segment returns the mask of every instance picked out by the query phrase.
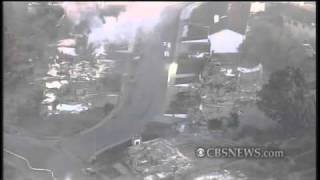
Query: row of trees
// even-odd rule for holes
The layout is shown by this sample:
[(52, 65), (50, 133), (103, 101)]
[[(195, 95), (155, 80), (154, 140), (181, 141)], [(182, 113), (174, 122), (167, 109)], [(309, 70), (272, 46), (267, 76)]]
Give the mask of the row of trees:
[(287, 68), (276, 71), (273, 73), (271, 75), (268, 83), (264, 85), (262, 89), (257, 95), (261, 98), (257, 103), (259, 109), (260, 109), (269, 117), (273, 119), (278, 121), (285, 133), (283, 134), (289, 136), (301, 134), (305, 133), (307, 129), (313, 129), (315, 124), (315, 120), (316, 116), (315, 111), (315, 96), (308, 96), (308, 91), (304, 77), (301, 72), (299, 68), (287, 67)]
[[(307, 24), (315, 23), (316, 19), (316, 17), (315, 8), (311, 9), (312, 8), (307, 9), (301, 8), (295, 5), (287, 3), (271, 3), (272, 5), (267, 9), (268, 13), (273, 14), (283, 14), (283, 15), (291, 17), (294, 20)], [(315, 3), (314, 6), (316, 6)]]
[[(5, 77), (5, 81), (7, 86), (15, 84), (17, 79), (25, 79), (29, 74), (20, 71), (22, 67), (29, 63), (30, 65), (30, 58), (33, 62), (33, 65), (38, 62), (43, 62), (47, 59), (45, 56), (49, 49), (48, 44), (57, 40), (58, 36), (61, 36), (61, 29), (55, 26), (64, 13), (63, 7), (55, 6), (51, 6), (47, 3), (40, 3), (36, 6), (34, 5), (30, 5), (26, 2), (5, 2), (4, 5), (4, 56), (4, 72), (9, 75)], [(64, 29), (64, 34), (67, 34), (68, 29)]]
[[(241, 55), (242, 63), (246, 65), (252, 66), (252, 64), (256, 64), (262, 63), (264, 67), (264, 71), (266, 72), (268, 77), (273, 71), (285, 68), (289, 64), (293, 66), (298, 67), (303, 61), (305, 55), (301, 43), (295, 39), (293, 37), (286, 28), (281, 20), (281, 16), (273, 18), (259, 18), (253, 22), (247, 35), (246, 39), (239, 48)], [(277, 21), (273, 20), (277, 18)]]
[(52, 6), (47, 2), (40, 2), (36, 4), (30, 5), (29, 2), (3, 2), (4, 28), (4, 56), (3, 60), (4, 80), (4, 121), (15, 124), (20, 122), (18, 118), (25, 120), (29, 117), (34, 120), (40, 112), (41, 100), (43, 94), (40, 88), (31, 84), (35, 75), (39, 72), (45, 72), (49, 57), (54, 55), (54, 49), (47, 46), (62, 36), (67, 36), (70, 23), (63, 27), (56, 27), (57, 23), (60, 19), (64, 12), (63, 8), (58, 6)]
[[(315, 62), (309, 59), (302, 45), (302, 42), (294, 38), (284, 24), (282, 17), (279, 12), (275, 14), (265, 14), (253, 20), (250, 25), (250, 30), (247, 34), (246, 40), (242, 44), (239, 49), (241, 54), (242, 63), (251, 66), (259, 63), (263, 64), (266, 83), (258, 94), (260, 99), (257, 103), (259, 109), (261, 110), (270, 118), (278, 121), (283, 131), (286, 135), (290, 136), (308, 132), (307, 129), (313, 129), (315, 118), (315, 96), (308, 96), (312, 90), (306, 85), (309, 83), (306, 78), (307, 72), (315, 72)], [(310, 66), (305, 65), (310, 63)]]

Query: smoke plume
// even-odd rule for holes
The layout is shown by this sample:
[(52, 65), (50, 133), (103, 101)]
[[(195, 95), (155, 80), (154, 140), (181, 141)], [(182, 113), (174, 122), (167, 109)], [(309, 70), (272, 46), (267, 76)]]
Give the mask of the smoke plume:
[[(123, 41), (129, 41), (134, 39), (137, 31), (140, 27), (144, 32), (149, 32), (153, 30), (155, 26), (159, 23), (160, 19), (161, 12), (169, 5), (177, 4), (180, 2), (106, 2), (102, 3), (96, 2), (66, 2), (61, 5), (65, 10), (67, 17), (71, 19), (75, 24), (77, 24), (86, 19), (89, 22), (90, 30), (91, 31), (88, 37), (88, 42), (94, 44), (100, 44), (106, 41), (115, 43)], [(118, 17), (108, 17), (104, 16), (104, 21), (100, 18), (98, 14), (99, 10), (110, 8), (111, 10), (113, 5), (122, 5), (125, 7), (125, 11), (119, 13)]]

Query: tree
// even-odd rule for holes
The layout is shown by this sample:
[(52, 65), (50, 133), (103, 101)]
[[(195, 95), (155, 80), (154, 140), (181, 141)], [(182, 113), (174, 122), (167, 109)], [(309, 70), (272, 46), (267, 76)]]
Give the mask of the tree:
[(307, 24), (314, 23), (316, 19), (315, 7), (314, 9), (307, 9), (301, 8), (301, 7), (286, 3), (286, 4), (277, 3), (273, 3), (266, 11), (270, 14), (281, 14), (292, 18), (293, 20), (301, 22), (305, 24)]
[[(5, 78), (6, 84), (9, 85), (8, 82), (16, 83), (16, 81), (11, 81), (12, 78), (22, 74), (20, 66), (25, 66), (26, 64), (30, 64), (29, 59), (32, 59), (32, 64), (45, 62), (48, 58), (45, 57), (49, 51), (48, 44), (56, 41), (58, 37), (60, 30), (56, 25), (64, 12), (63, 8), (59, 6), (51, 6), (46, 2), (39, 3), (35, 5), (31, 5), (25, 2), (6, 2), (4, 11), (4, 25), (5, 29), (4, 40), (4, 63), (5, 67), (4, 72), (11, 74)], [(20, 79), (21, 80), (27, 78), (29, 74), (23, 74)]]
[(201, 98), (198, 92), (188, 91), (186, 92), (180, 92), (176, 94), (173, 100), (170, 104), (169, 112), (168, 113), (180, 114), (181, 113), (186, 113), (190, 108), (195, 107), (199, 107), (201, 100)]
[[(16, 45), (20, 47), (19, 51), (25, 51), (29, 52), (29, 54), (39, 54), (39, 52), (43, 52), (49, 43), (58, 39), (59, 30), (56, 26), (61, 17), (64, 13), (63, 7), (57, 6), (51, 6), (46, 2), (41, 3), (37, 5), (29, 5), (28, 3), (14, 2), (6, 2), (5, 4), (7, 9), (4, 12), (4, 25), (9, 33), (12, 33), (17, 40), (18, 38)], [(38, 51), (35, 53), (33, 51)], [(32, 9), (33, 11), (29, 10)]]
[(287, 67), (287, 68), (273, 72), (270, 77), (269, 82), (263, 86), (262, 90), (257, 94), (260, 99), (257, 103), (259, 109), (263, 111), (266, 115), (272, 119), (277, 120), (283, 129), (286, 135), (290, 135), (299, 134), (303, 132), (308, 128), (314, 126), (315, 114), (315, 104), (312, 103), (313, 101), (306, 97), (307, 92), (306, 83), (304, 78), (302, 74), (298, 68), (291, 67)]
[(264, 66), (265, 77), (267, 77), (274, 71), (282, 69), (288, 66), (292, 66), (299, 67), (302, 62), (304, 58), (305, 54), (302, 47), (300, 42), (296, 39), (293, 36), (287, 28), (283, 26), (283, 22), (277, 20), (279, 16), (272, 16), (266, 15), (252, 21), (250, 26), (250, 30), (247, 34), (246, 38), (239, 48), (240, 53), (243, 66), (254, 66), (260, 63)]
[(47, 46), (52, 42), (55, 42), (59, 31), (56, 25), (60, 17), (63, 13), (62, 7), (55, 7), (51, 6), (46, 2), (30, 5), (29, 2), (4, 2), (4, 25), (5, 29), (4, 36), (4, 87), (5, 101), (8, 101), (4, 107), (4, 111), (7, 115), (5, 121), (12, 123), (14, 123), (13, 119), (19, 119), (18, 122), (27, 122), (26, 118), (35, 119), (39, 118), (42, 96), (43, 93), (38, 85), (31, 85), (30, 81), (32, 81), (35, 74), (33, 70), (40, 70), (36, 66), (45, 64), (49, 60), (48, 55), (51, 49)]

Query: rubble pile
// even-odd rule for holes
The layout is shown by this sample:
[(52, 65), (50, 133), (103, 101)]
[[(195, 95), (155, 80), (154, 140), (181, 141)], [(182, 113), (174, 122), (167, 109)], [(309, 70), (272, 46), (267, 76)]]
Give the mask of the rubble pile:
[(201, 80), (202, 86), (200, 90), (202, 102), (200, 106), (200, 109), (203, 113), (206, 120), (214, 119), (218, 119), (223, 117), (227, 117), (234, 109), (234, 101), (236, 94), (237, 77), (232, 68), (227, 66), (223, 66), (221, 62), (215, 61), (211, 61), (205, 67), (201, 76)]
[(256, 92), (260, 90), (261, 90), (262, 86), (263, 68), (261, 64), (258, 65), (252, 68), (237, 67), (238, 75), (238, 87), (239, 99), (244, 101), (248, 101), (252, 100), (255, 101), (257, 97), (256, 96)]
[(136, 174), (140, 175), (146, 179), (161, 179), (174, 176), (183, 173), (191, 167), (191, 161), (186, 157), (175, 147), (168, 141), (164, 139), (154, 139), (154, 140), (143, 142), (139, 145), (131, 146), (128, 151), (128, 164)]
[(201, 88), (199, 89), (201, 96), (201, 104), (199, 108), (203, 115), (205, 120), (216, 120), (229, 119), (230, 115), (237, 114), (241, 112), (240, 106), (243, 104), (255, 102), (256, 98), (256, 92), (261, 89), (262, 83), (262, 65), (260, 64), (257, 66), (252, 68), (236, 67), (237, 66), (224, 63), (218, 59), (212, 59), (204, 68), (204, 69), (200, 76)]
[[(102, 107), (107, 103), (115, 104), (117, 100), (118, 95), (107, 93), (106, 85), (103, 81), (104, 78), (113, 76), (114, 70), (117, 64), (114, 60), (109, 60), (98, 56), (93, 59), (83, 60), (83, 57), (73, 57), (77, 54), (72, 53), (68, 55), (68, 52), (63, 52), (58, 54), (50, 59), (51, 63), (48, 66), (48, 70), (45, 76), (40, 79), (41, 84), (44, 90), (44, 98), (42, 102), (43, 106), (42, 113), (47, 115), (58, 114), (62, 112), (69, 113), (77, 113), (88, 110), (93, 107)], [(61, 51), (61, 49), (66, 47), (58, 47), (58, 51)], [(67, 47), (71, 49), (73, 48)]]

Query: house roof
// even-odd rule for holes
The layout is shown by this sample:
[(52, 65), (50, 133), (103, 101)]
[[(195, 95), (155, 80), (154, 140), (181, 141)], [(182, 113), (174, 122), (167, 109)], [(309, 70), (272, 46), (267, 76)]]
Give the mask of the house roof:
[(245, 36), (241, 34), (228, 29), (225, 29), (213, 34), (212, 34), (208, 36), (210, 43), (210, 51), (216, 53), (238, 53), (238, 48), (239, 46), (243, 41), (245, 37)]

